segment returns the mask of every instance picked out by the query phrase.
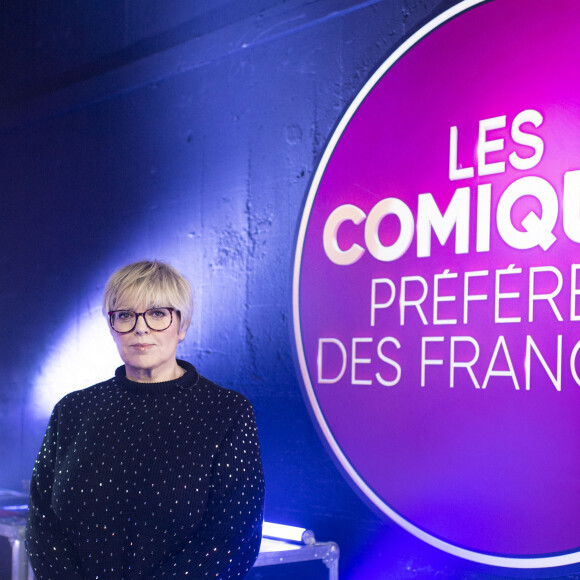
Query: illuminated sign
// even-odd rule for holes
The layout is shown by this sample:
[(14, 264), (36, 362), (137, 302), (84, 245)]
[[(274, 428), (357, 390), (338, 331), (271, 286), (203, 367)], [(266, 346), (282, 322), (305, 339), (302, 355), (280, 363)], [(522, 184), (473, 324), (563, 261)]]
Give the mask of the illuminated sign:
[(572, 1), (465, 1), (444, 13), (413, 35), (383, 63), (351, 104), (330, 139), (308, 193), (297, 241), (293, 289), (294, 327), (298, 361), (306, 395), (322, 433), (345, 472), (376, 507), (408, 531), (432, 545), (469, 560), (512, 568), (543, 568), (580, 563), (580, 203), (580, 4)]

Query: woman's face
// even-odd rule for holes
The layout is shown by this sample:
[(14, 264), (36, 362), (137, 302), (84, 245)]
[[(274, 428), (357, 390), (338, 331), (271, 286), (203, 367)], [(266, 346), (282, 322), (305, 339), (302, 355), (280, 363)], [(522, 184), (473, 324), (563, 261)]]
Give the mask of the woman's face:
[[(148, 328), (142, 315), (138, 317), (136, 327), (130, 332), (121, 335), (111, 328), (110, 330), (120, 355), (125, 364), (127, 378), (139, 382), (162, 382), (177, 378), (181, 373), (176, 361), (176, 352), (177, 346), (185, 337), (185, 332), (179, 333), (179, 315), (174, 311), (171, 325), (165, 331), (155, 331)], [(136, 312), (143, 312), (152, 306), (141, 304), (137, 305), (129, 304), (123, 304), (118, 309), (132, 310)], [(162, 307), (167, 305), (161, 304), (153, 306)]]

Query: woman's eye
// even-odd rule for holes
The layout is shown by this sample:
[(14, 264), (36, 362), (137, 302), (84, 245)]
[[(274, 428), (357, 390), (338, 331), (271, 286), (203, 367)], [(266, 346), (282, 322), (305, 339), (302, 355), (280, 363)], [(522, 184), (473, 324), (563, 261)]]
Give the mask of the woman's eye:
[(150, 315), (154, 318), (162, 318), (166, 316), (167, 316), (167, 312), (165, 310), (159, 309), (155, 309), (150, 311)]
[(118, 312), (116, 316), (117, 320), (121, 321), (125, 321), (130, 320), (133, 318), (133, 313), (130, 311), (121, 311), (123, 312)]

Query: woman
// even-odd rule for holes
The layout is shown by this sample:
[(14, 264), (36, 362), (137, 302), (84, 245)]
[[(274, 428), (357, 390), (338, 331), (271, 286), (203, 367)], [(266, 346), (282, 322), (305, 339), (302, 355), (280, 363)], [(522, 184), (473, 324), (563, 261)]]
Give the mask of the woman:
[(257, 558), (260, 542), (264, 489), (263, 475), (254, 416), (251, 405), (242, 395), (219, 387), (200, 375), (190, 363), (176, 359), (177, 344), (184, 339), (191, 319), (193, 304), (190, 285), (175, 269), (163, 263), (143, 261), (126, 266), (112, 275), (105, 288), (103, 311), (108, 319), (111, 333), (124, 363), (110, 380), (64, 396), (53, 411), (32, 475), (26, 545), (37, 580), (51, 579), (211, 578), (216, 579), (243, 578)]

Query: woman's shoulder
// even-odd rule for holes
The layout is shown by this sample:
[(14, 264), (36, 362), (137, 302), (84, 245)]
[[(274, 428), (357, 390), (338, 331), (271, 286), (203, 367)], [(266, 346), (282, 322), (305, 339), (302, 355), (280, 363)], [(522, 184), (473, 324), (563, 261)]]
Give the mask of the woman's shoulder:
[(235, 410), (235, 411), (251, 409), (252, 405), (248, 398), (240, 392), (232, 388), (228, 388), (221, 386), (201, 375), (200, 374), (197, 388), (197, 392), (206, 397), (213, 404), (225, 409)]

